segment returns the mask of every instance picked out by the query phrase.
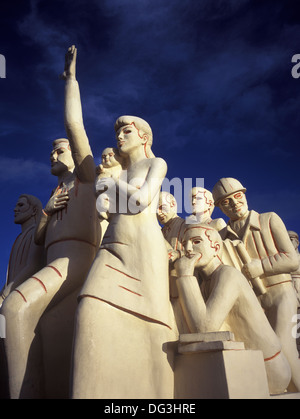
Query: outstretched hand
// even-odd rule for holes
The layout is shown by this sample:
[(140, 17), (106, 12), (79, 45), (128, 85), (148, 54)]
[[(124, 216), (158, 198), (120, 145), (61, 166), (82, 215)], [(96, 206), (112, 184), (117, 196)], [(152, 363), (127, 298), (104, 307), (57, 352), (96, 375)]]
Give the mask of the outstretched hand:
[(76, 65), (77, 49), (74, 44), (73, 46), (69, 47), (67, 52), (65, 56), (65, 66), (64, 71), (61, 76), (61, 78), (65, 80), (70, 79), (76, 79)]

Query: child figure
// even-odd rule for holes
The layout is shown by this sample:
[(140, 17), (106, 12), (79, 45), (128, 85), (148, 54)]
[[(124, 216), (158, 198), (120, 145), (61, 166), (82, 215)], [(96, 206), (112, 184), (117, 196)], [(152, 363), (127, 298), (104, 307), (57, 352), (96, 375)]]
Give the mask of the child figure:
[(110, 204), (115, 201), (115, 197), (107, 191), (103, 191), (103, 190), (100, 186), (99, 180), (105, 178), (111, 178), (118, 179), (121, 173), (122, 169), (122, 159), (119, 153), (117, 148), (112, 147), (108, 147), (103, 150), (101, 157), (102, 161), (103, 162), (96, 167), (96, 179), (95, 183), (96, 187), (96, 193), (97, 197), (96, 206), (98, 213), (100, 219), (108, 221), (110, 213), (109, 210), (114, 207)]

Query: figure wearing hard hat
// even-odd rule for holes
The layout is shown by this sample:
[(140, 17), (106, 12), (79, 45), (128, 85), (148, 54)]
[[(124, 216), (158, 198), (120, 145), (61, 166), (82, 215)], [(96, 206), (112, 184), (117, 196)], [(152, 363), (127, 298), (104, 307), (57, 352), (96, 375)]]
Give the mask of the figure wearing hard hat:
[(279, 216), (273, 212), (259, 214), (254, 210), (249, 211), (244, 187), (236, 178), (221, 178), (213, 188), (213, 195), (215, 203), (229, 218), (228, 224), (220, 233), (223, 239), (229, 239), (236, 243), (243, 241), (247, 254), (242, 255), (243, 266), (242, 271), (250, 281), (259, 279), (262, 281), (261, 294), (259, 298), (271, 325), (280, 339), (283, 351), (290, 364), (292, 371), (292, 380), (289, 390), (294, 391), (300, 391), (300, 362), (295, 339), (292, 333), (294, 324), (292, 319), (297, 312), (297, 301), (293, 287), (290, 273), (296, 270), (298, 266), (298, 260), (297, 255), (288, 235), (285, 225)]

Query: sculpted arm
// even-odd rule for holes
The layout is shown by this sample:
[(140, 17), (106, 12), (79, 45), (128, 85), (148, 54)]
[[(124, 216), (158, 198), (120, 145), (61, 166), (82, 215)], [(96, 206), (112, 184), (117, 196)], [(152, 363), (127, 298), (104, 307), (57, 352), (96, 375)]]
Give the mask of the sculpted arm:
[(196, 255), (192, 258), (188, 258), (184, 256), (175, 263), (176, 270), (178, 275), (177, 284), (180, 300), (187, 323), (192, 333), (202, 333), (214, 331), (219, 331), (228, 314), (233, 306), (238, 296), (238, 288), (232, 282), (230, 277), (220, 281), (213, 288), (212, 292), (207, 301), (205, 302), (198, 283), (197, 279), (193, 274), (194, 264), (200, 255)]
[[(160, 158), (152, 158), (150, 166), (146, 178), (141, 178), (141, 185), (134, 185), (126, 182), (120, 179), (118, 179), (116, 183), (117, 189), (120, 195), (121, 195), (129, 201), (131, 201), (132, 205), (138, 207), (142, 210), (149, 206), (155, 196), (159, 193), (163, 179), (164, 179), (167, 171), (167, 166), (164, 160)], [(134, 179), (138, 181), (138, 178)]]
[(268, 226), (271, 238), (277, 251), (277, 253), (264, 258), (260, 260), (258, 259), (254, 259), (243, 267), (242, 271), (248, 279), (254, 278), (263, 274), (270, 276), (285, 273), (290, 273), (294, 271), (298, 268), (298, 261), (297, 254), (292, 244), (287, 232), (284, 224), (280, 217), (276, 213), (272, 213), (271, 217), (270, 217)]
[(233, 268), (229, 273), (225, 272), (215, 274), (219, 276), (216, 285), (213, 289), (206, 303), (206, 331), (218, 331), (221, 327), (235, 303), (239, 296), (240, 290), (239, 284), (241, 273)]
[(262, 260), (262, 264), (264, 271), (266, 275), (271, 274), (288, 273), (293, 271), (297, 269), (299, 263), (297, 255), (293, 245), (289, 237), (284, 224), (280, 217), (277, 214), (273, 213), (270, 219), (270, 223), (269, 225), (273, 240), (278, 253)]
[(77, 49), (73, 46), (69, 48), (69, 49), (66, 55), (65, 64), (65, 70), (62, 76), (65, 81), (65, 98), (64, 115), (65, 127), (70, 144), (73, 158), (76, 168), (77, 175), (82, 182), (95, 182), (95, 165), (92, 153), (83, 123), (82, 111), (79, 87), (76, 77), (76, 63)]

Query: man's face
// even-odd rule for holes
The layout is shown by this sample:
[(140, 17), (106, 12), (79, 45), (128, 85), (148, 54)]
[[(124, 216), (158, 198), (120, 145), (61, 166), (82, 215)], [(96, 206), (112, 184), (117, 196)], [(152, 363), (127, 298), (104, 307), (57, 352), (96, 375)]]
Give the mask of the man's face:
[(14, 223), (17, 224), (22, 224), (32, 217), (34, 216), (34, 211), (32, 207), (28, 202), (26, 197), (20, 197), (18, 200), (14, 209)]
[(221, 201), (219, 205), (222, 211), (232, 220), (237, 220), (242, 218), (247, 214), (248, 210), (248, 206), (245, 194), (241, 191), (238, 191), (230, 195)]
[(51, 173), (56, 176), (58, 176), (62, 174), (67, 171), (71, 171), (75, 168), (74, 163), (71, 152), (68, 147), (62, 146), (54, 146), (50, 156), (51, 166)]
[(115, 154), (113, 148), (106, 148), (103, 152), (101, 157), (102, 159), (102, 165), (106, 168), (113, 167), (119, 164), (117, 160), (115, 158)]
[(195, 215), (196, 214), (205, 214), (210, 215), (212, 212), (214, 206), (213, 204), (213, 200), (206, 196), (205, 191), (203, 188), (194, 187), (191, 192), (192, 213)]
[(199, 257), (195, 265), (195, 268), (199, 268), (207, 266), (212, 260), (216, 254), (216, 250), (208, 236), (206, 234), (207, 229), (199, 227), (191, 227), (185, 232), (183, 240), (183, 245), (185, 252), (185, 257), (191, 258), (198, 254)]
[(174, 201), (175, 200), (168, 196), (164, 197), (159, 200), (159, 205), (157, 211), (157, 217), (159, 222), (163, 225), (167, 224), (176, 214), (176, 205)]

